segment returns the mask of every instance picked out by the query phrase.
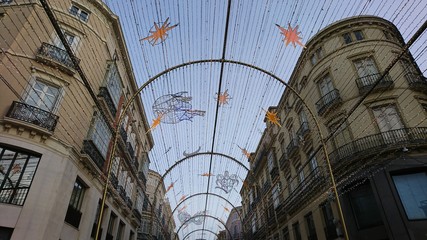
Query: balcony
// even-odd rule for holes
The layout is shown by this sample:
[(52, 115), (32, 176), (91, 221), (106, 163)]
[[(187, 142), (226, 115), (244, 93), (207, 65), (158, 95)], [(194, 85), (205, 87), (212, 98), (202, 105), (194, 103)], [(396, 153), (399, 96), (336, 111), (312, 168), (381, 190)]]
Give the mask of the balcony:
[(139, 210), (134, 208), (132, 211), (135, 217), (138, 221), (139, 223), (141, 220), (142, 216)]
[(410, 89), (422, 92), (427, 93), (427, 78), (422, 75), (410, 72), (406, 74), (405, 73), (405, 78), (407, 79)]
[(405, 147), (414, 147), (427, 146), (427, 127), (419, 127), (415, 128), (404, 128), (371, 135), (361, 138), (337, 148), (336, 150), (330, 153), (331, 164), (335, 170), (342, 169), (349, 169), (349, 166), (363, 164), (362, 159), (375, 155), (388, 152)]
[[(21, 102), (13, 101), (12, 105), (6, 115), (7, 118), (19, 120), (23, 122), (32, 124), (44, 129), (48, 130), (49, 132), (53, 132), (56, 126), (59, 117), (47, 111), (41, 109)], [(17, 122), (12, 121), (15, 123)]]
[(104, 99), (105, 104), (113, 117), (113, 119), (116, 115), (117, 111), (115, 105), (107, 88), (105, 87), (100, 87), (100, 88), (99, 92), (98, 97), (102, 97), (103, 101)]
[(132, 209), (133, 202), (132, 201), (130, 197), (126, 196), (126, 200), (125, 201), (127, 206), (131, 209)]
[(127, 135), (126, 131), (122, 125), (120, 128), (120, 134), (123, 141), (125, 144), (127, 141)]
[(79, 228), (79, 226), (82, 214), (79, 210), (74, 208), (73, 206), (69, 205), (68, 208), (65, 218), (65, 222), (66, 222), (75, 227), (75, 228)]
[(342, 102), (339, 92), (336, 88), (335, 90), (333, 90), (321, 97), (316, 103), (316, 107), (319, 115), (321, 116), (328, 112), (331, 109), (335, 107)]
[(128, 200), (127, 199), (126, 193), (124, 187), (120, 185), (118, 187), (119, 194), (120, 196), (123, 200), (124, 201)]
[(135, 156), (135, 153), (133, 148), (131, 144), (132, 143), (126, 142), (126, 146), (129, 154), (132, 160), (133, 160), (134, 156)]
[[(374, 84), (379, 80), (382, 74), (380, 73), (375, 73), (377, 74), (373, 74), (362, 77), (356, 79), (356, 83), (359, 89), (359, 93), (362, 94), (366, 93), (370, 89), (371, 89)], [(393, 82), (389, 75), (387, 73), (380, 81), (373, 90), (373, 91), (377, 91), (392, 88), (393, 86)]]
[[(43, 42), (36, 55), (37, 60), (57, 68), (62, 71), (72, 76), (75, 72), (75, 67), (71, 59), (66, 51), (56, 46)], [(79, 63), (80, 60), (77, 59)]]
[(290, 159), (291, 158), (298, 152), (299, 146), (299, 141), (296, 139), (291, 139), (291, 140), (288, 145), (286, 151), (287, 149), (287, 155)]
[[(291, 214), (295, 212), (300, 208), (304, 206), (304, 204), (309, 203), (312, 197), (319, 193), (323, 191), (324, 186), (326, 186), (326, 179), (322, 176), (319, 166), (311, 171), (309, 173), (302, 182), (298, 182), (296, 186), (291, 192), (289, 196), (287, 197), (283, 203), (284, 211)], [(299, 181), (295, 177), (292, 181)]]
[(270, 173), (271, 180), (274, 181), (274, 178), (275, 180), (278, 176), (279, 178), (279, 172), (278, 167), (275, 166), (275, 168), (274, 166)]
[(110, 177), (110, 181), (114, 188), (115, 189), (119, 188), (118, 187), (118, 180), (116, 176), (112, 173)]
[(300, 127), (297, 131), (297, 135), (304, 139), (310, 132), (310, 130), (308, 122), (303, 122)]
[(83, 141), (83, 145), (82, 152), (90, 156), (90, 157), (97, 166), (98, 168), (102, 170), (104, 166), (105, 160), (104, 158), (95, 145), (92, 140), (88, 139), (90, 140), (85, 140)]

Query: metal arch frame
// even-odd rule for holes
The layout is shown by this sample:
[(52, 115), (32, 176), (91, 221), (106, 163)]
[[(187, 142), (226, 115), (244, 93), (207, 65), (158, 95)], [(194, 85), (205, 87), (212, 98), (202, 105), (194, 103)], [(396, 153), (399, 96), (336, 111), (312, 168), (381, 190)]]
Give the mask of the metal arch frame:
[[(167, 224), (168, 226), (170, 222), (173, 217), (174, 212), (180, 207), (183, 203), (191, 198), (202, 195), (210, 195), (218, 197), (224, 200), (228, 203), (234, 208), (236, 208), (231, 202), (222, 196), (218, 194), (212, 193), (201, 192), (199, 193), (193, 194), (187, 197), (182, 201), (177, 204), (177, 205), (173, 210), (171, 214), (171, 215), (168, 220)], [(243, 219), (239, 211), (235, 211), (237, 212), (242, 223), (243, 223)]]
[(254, 65), (234, 60), (220, 59), (206, 59), (204, 60), (197, 60), (184, 63), (168, 68), (152, 77), (140, 87), (138, 89), (130, 98), (126, 103), (122, 109), (123, 110), (118, 118), (115, 131), (113, 144), (108, 161), (107, 174), (103, 192), (100, 212), (98, 220), (98, 226), (96, 235), (97, 237), (100, 229), (100, 222), (102, 219), (103, 212), (105, 205), (105, 199), (106, 199), (109, 181), (109, 176), (111, 172), (112, 165), (113, 153), (116, 151), (118, 138), (121, 124), (127, 111), (132, 104), (134, 99), (138, 96), (143, 89), (158, 78), (176, 69), (182, 68), (186, 66), (204, 63), (226, 63), (235, 64), (248, 67), (261, 72), (271, 77), (284, 85), (292, 91), (302, 103), (313, 119), (315, 123), (319, 136), (322, 150), (325, 156), (325, 159), (327, 164), (338, 209), (346, 239), (348, 239), (347, 229), (337, 189), (335, 180), (326, 147), (325, 140), (318, 121), (312, 110), (308, 106), (299, 93), (287, 83), (272, 73)]
[[(214, 155), (224, 157), (229, 159), (227, 160), (231, 160), (233, 161), (242, 167), (248, 172), (250, 172), (250, 171), (246, 166), (236, 159), (228, 155), (220, 153), (212, 152), (203, 152), (199, 153), (196, 153), (189, 156), (187, 156), (174, 163), (171, 167), (170, 166), (162, 176), (160, 181), (159, 181), (157, 185), (154, 193), (155, 193), (158, 191), (161, 184), (165, 182), (163, 181), (168, 174), (177, 166), (183, 162), (197, 156), (202, 155)], [(157, 201), (157, 195), (155, 194), (154, 199), (154, 205), (156, 205)]]
[(201, 229), (197, 229), (190, 232), (184, 236), (182, 240), (184, 240), (192, 234), (192, 233), (200, 231), (205, 231), (209, 232), (213, 234), (218, 238), (218, 234), (212, 231), (212, 230), (207, 229), (203, 229), (199, 228)]
[(227, 227), (225, 223), (224, 223), (218, 218), (208, 214), (198, 214), (200, 215), (193, 216), (188, 219), (182, 223), (180, 227), (178, 229), (175, 236), (177, 236), (179, 232), (186, 223), (195, 218), (200, 217), (207, 217), (212, 218), (216, 220), (222, 224), (227, 231), (230, 236), (232, 236), (231, 233)]

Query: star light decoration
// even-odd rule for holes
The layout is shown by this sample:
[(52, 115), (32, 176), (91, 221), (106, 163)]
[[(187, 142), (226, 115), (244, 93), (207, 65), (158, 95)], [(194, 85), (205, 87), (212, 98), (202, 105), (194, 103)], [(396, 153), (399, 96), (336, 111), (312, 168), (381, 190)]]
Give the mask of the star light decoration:
[(199, 175), (201, 176), (208, 177), (212, 176), (216, 176), (214, 174), (210, 173), (203, 173)]
[[(306, 48), (304, 44), (300, 42), (300, 39), (303, 39), (298, 35), (302, 32), (298, 32), (298, 25), (294, 28), (293, 29), (289, 23), (288, 25), (288, 29), (286, 29), (277, 24), (276, 25), (279, 29), (280, 30), (282, 35), (284, 35), (285, 38), (283, 40), (285, 43), (287, 47), (289, 43), (292, 43), (295, 49), (296, 45), (297, 44), (304, 48)], [(286, 39), (286, 43), (285, 41)]]
[(280, 123), (279, 124), (280, 119), (281, 118), (277, 117), (277, 112), (270, 111), (266, 111), (263, 109), (266, 113), (266, 117), (269, 122), (276, 125), (280, 127), (282, 127)]
[(161, 122), (162, 117), (163, 119), (163, 114), (159, 113), (157, 117), (154, 119), (152, 124), (150, 128), (151, 129), (148, 129), (146, 133), (147, 133), (154, 130)]
[(168, 34), (167, 32), (178, 26), (178, 24), (172, 25), (174, 26), (168, 26), (171, 24), (167, 21), (169, 21), (169, 18), (167, 18), (165, 22), (161, 23), (163, 22), (154, 23), (154, 25), (149, 32), (150, 32), (151, 35), (144, 38), (139, 41), (149, 40), (147, 41), (153, 46), (161, 43), (165, 41), (168, 36)]
[(237, 145), (241, 150), (244, 155), (249, 159), (250, 159), (250, 154), (246, 149), (241, 147), (238, 145)]
[(228, 89), (226, 90), (222, 93), (220, 92), (221, 93), (216, 93), (217, 96), (216, 99), (219, 103), (219, 106), (226, 105), (230, 99), (232, 99), (228, 93)]

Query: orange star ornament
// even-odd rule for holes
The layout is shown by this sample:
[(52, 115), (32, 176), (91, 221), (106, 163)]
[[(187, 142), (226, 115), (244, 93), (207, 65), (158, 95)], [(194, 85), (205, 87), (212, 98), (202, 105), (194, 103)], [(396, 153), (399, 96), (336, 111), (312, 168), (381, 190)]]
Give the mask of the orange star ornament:
[(179, 200), (179, 202), (183, 201), (186, 197), (186, 195), (182, 195), (182, 196)]
[(277, 112), (274, 112), (266, 111), (266, 117), (268, 120), (269, 121), (274, 124), (280, 127), (282, 127), (280, 123), (279, 124), (280, 118), (277, 117)]
[(207, 176), (205, 177), (214, 176), (213, 174), (209, 173), (204, 173), (199, 175), (203, 176)]
[(148, 133), (150, 131), (154, 130), (160, 123), (163, 116), (163, 114), (159, 114), (156, 119), (154, 119), (152, 124), (150, 128), (146, 133)]
[(168, 23), (169, 19), (168, 17), (164, 23), (159, 27), (160, 23), (154, 23), (154, 27), (150, 31), (151, 35), (142, 39), (141, 40), (141, 41), (148, 40), (150, 44), (154, 46), (155, 45), (159, 44), (165, 41), (168, 36), (168, 33), (166, 33), (179, 25), (177, 24), (170, 26), (169, 27), (170, 23)]
[(241, 147), (238, 145), (237, 145), (241, 150), (244, 155), (249, 159), (250, 159), (250, 154), (246, 149)]
[(218, 94), (217, 92), (217, 96), (216, 100), (219, 102), (219, 106), (228, 104), (228, 102), (231, 98), (229, 94), (228, 93), (228, 89), (223, 92), (225, 93), (220, 93)]
[[(298, 32), (298, 25), (294, 28), (291, 27), (289, 23), (288, 25), (288, 29), (286, 29), (277, 24), (276, 25), (279, 29), (280, 30), (282, 35), (284, 35), (285, 38), (283, 40), (285, 43), (287, 47), (289, 43), (292, 43), (295, 49), (296, 45), (297, 44), (304, 48), (306, 48), (304, 44), (300, 42), (300, 39), (303, 39), (298, 35), (302, 32)], [(285, 41), (286, 39), (286, 43)]]

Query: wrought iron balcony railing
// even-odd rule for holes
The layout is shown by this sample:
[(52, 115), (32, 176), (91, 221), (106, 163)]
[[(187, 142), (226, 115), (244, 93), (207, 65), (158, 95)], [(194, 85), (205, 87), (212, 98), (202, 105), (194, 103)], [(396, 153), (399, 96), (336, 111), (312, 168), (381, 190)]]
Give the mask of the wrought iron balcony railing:
[(410, 72), (405, 74), (405, 78), (406, 78), (409, 84), (409, 87), (414, 90), (423, 92), (427, 92), (427, 81), (426, 77), (422, 76), (422, 75)]
[(291, 140), (288, 145), (287, 148), (287, 156), (291, 157), (290, 158), (294, 156), (294, 154), (296, 154), (299, 148), (299, 141), (296, 139), (291, 139)]
[[(373, 74), (362, 77), (356, 79), (356, 83), (359, 89), (359, 93), (362, 94), (366, 93), (375, 83), (380, 78), (382, 74), (380, 73), (375, 73), (377, 74)], [(393, 86), (393, 82), (389, 75), (387, 73), (380, 81), (377, 85), (374, 90), (388, 89), (389, 88)]]
[(135, 154), (134, 150), (130, 142), (127, 142), (126, 145), (128, 151), (132, 159), (134, 159), (132, 158), (136, 155)]
[(297, 131), (297, 135), (303, 138), (310, 132), (310, 130), (308, 122), (303, 122), (300, 127)]
[(114, 188), (115, 189), (119, 188), (118, 187), (118, 180), (116, 176), (112, 173), (110, 176), (110, 181)]
[(297, 177), (290, 181), (297, 181), (298, 183), (295, 188), (291, 191), (289, 195), (285, 200), (283, 204), (286, 212), (291, 213), (295, 211), (301, 207), (306, 203), (310, 202), (310, 198), (317, 193), (321, 192), (326, 182), (326, 180), (321, 173), (320, 166), (308, 172), (310, 173), (305, 177), (303, 181), (300, 181)]
[(117, 111), (115, 105), (107, 88), (105, 87), (100, 87), (100, 90), (98, 96), (103, 98), (109, 110), (113, 117), (115, 117)]
[[(38, 49), (37, 56), (46, 59), (53, 61), (67, 68), (71, 69), (75, 69), (75, 67), (70, 57), (65, 50), (58, 47), (45, 42), (43, 42), (41, 47)], [(67, 69), (62, 69), (65, 70)]]
[(7, 114), (6, 115), (7, 117), (19, 120), (36, 125), (49, 131), (53, 132), (56, 126), (59, 117), (49, 112), (33, 106), (29, 105), (25, 103), (14, 101), (11, 106)]
[(321, 97), (316, 103), (316, 107), (319, 115), (323, 115), (326, 112), (331, 108), (342, 102), (339, 92), (336, 88), (335, 90), (333, 90)]
[(427, 145), (427, 127), (419, 127), (415, 128), (404, 128), (371, 135), (361, 138), (337, 148), (336, 150), (330, 153), (331, 164), (335, 168), (346, 167), (351, 165), (354, 161), (374, 155), (379, 153), (380, 151), (385, 152), (405, 147), (424, 145)]
[(85, 140), (84, 139), (82, 152), (85, 153), (91, 157), (91, 158), (97, 166), (98, 168), (102, 170), (105, 162), (105, 160), (104, 158), (95, 145), (92, 140)]

